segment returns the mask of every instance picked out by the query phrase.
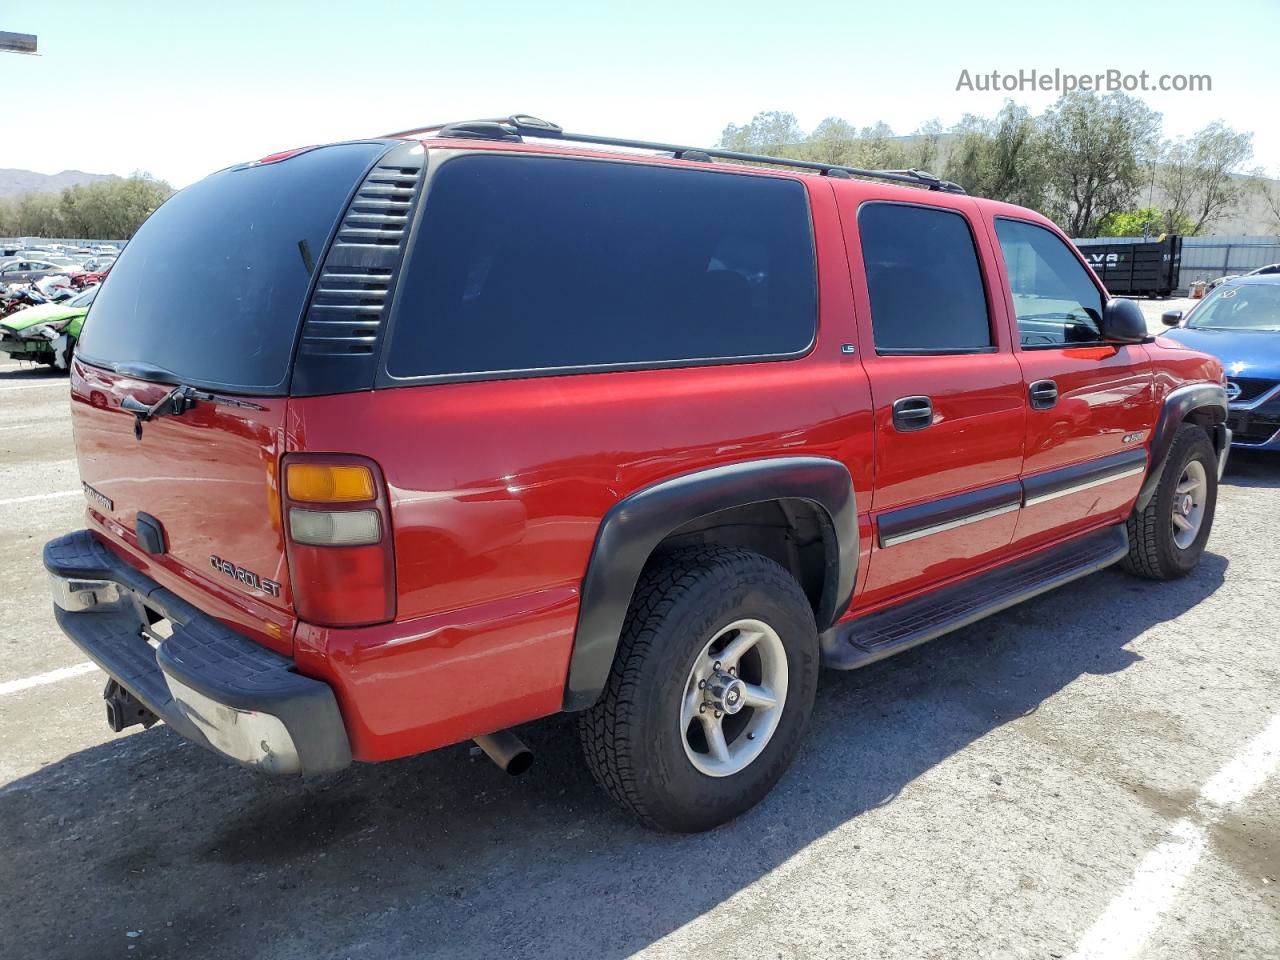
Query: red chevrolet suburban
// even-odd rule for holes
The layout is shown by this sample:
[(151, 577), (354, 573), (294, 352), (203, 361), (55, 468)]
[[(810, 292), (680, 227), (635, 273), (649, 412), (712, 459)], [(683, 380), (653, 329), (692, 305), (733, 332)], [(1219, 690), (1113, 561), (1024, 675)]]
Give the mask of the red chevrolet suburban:
[(1109, 296), (1063, 233), (1036, 212), (982, 199), (921, 171), (878, 171), (569, 133), (519, 115), (297, 150), (223, 170), (176, 194), (147, 221), (120, 257), (91, 311), (71, 371), (71, 407), (88, 527), (45, 546), (60, 628), (108, 673), (107, 716), (114, 729), (163, 720), (185, 737), (262, 772), (311, 774), (414, 754), (473, 738), (509, 770), (529, 761), (511, 727), (561, 711), (577, 712), (587, 760), (603, 788), (646, 823), (675, 831), (709, 829), (747, 810), (770, 790), (798, 751), (821, 667), (856, 669), (1118, 561), (1135, 574), (1167, 580), (1190, 572), (1205, 548), (1229, 441), (1221, 365), (1211, 357), (1149, 335), (1137, 305)]

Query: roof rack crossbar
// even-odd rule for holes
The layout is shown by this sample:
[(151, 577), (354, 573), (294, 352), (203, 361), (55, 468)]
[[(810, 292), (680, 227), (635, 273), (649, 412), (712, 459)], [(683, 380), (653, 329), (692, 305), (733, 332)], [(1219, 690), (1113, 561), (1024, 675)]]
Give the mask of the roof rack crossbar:
[(527, 115), (517, 114), (508, 117), (434, 125), (387, 135), (394, 138), (434, 132), (439, 136), (460, 136), (466, 138), (507, 139), (524, 137), (666, 152), (678, 158), (702, 161), (714, 158), (744, 163), (764, 164), (818, 172), (824, 175), (841, 178), (858, 177), (926, 187), (931, 190), (961, 194), (966, 192), (958, 185), (921, 170), (874, 170), (820, 162), (726, 150), (567, 132), (556, 125)]

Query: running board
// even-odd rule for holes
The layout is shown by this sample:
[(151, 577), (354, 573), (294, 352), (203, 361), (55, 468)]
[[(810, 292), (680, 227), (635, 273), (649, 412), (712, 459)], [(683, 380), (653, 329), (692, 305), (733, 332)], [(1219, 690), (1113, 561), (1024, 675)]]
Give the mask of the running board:
[(1122, 559), (1129, 550), (1125, 524), (1117, 524), (989, 572), (883, 610), (841, 623), (821, 635), (821, 665), (844, 670), (861, 667), (955, 630), (1032, 597), (1102, 569)]

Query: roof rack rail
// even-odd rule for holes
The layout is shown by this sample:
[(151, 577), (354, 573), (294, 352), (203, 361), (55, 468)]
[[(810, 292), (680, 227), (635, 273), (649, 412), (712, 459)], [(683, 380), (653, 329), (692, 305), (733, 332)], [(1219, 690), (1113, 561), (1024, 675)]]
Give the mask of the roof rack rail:
[(928, 172), (915, 169), (893, 170), (872, 170), (791, 158), (769, 156), (711, 148), (702, 148), (663, 143), (567, 132), (557, 125), (528, 115), (516, 114), (507, 117), (436, 124), (385, 135), (390, 139), (428, 133), (443, 137), (521, 142), (526, 137), (636, 149), (644, 149), (670, 153), (676, 158), (707, 162), (714, 158), (739, 162), (765, 164), (815, 171), (827, 176), (842, 178), (859, 177), (925, 187), (930, 190), (961, 194), (966, 192), (962, 187)]

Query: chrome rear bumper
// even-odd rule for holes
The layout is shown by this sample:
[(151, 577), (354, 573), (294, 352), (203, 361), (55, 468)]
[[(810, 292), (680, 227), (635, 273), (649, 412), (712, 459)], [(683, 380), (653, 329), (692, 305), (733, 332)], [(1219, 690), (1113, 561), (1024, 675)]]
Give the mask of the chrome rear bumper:
[[(343, 768), (351, 762), (349, 742), (333, 690), (325, 683), (296, 673), (293, 661), (252, 641), (199, 610), (133, 568), (85, 530), (48, 542), (43, 559), (51, 577), (56, 619), (67, 636), (129, 693), (183, 736), (248, 767), (272, 774), (323, 773)], [(148, 627), (160, 617), (169, 620), (171, 635), (159, 641), (148, 637)]]

